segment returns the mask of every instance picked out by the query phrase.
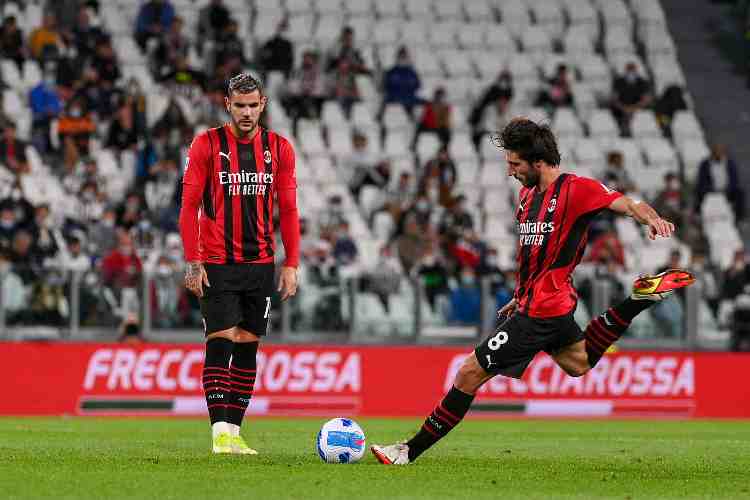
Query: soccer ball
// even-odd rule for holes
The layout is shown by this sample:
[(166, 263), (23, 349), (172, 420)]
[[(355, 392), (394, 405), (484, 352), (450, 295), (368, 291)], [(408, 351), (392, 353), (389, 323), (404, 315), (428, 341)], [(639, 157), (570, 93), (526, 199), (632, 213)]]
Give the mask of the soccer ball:
[(360, 460), (363, 456), (365, 452), (365, 436), (363, 431), (359, 425), (351, 419), (345, 418), (335, 418), (325, 423), (317, 435), (317, 450), (320, 457), (324, 462), (331, 463), (354, 463)]

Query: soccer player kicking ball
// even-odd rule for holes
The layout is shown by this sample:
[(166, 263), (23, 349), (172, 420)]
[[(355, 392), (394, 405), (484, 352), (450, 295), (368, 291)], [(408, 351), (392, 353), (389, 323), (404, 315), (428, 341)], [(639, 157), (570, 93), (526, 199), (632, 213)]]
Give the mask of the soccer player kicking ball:
[(278, 290), (283, 301), (296, 294), (299, 253), (299, 219), (296, 200), (295, 157), (292, 147), (285, 138), (258, 125), (267, 100), (259, 83), (249, 74), (238, 74), (230, 80), (225, 104), (232, 121), (221, 127), (210, 129), (196, 136), (190, 147), (184, 173), (180, 228), (187, 265), (185, 286), (200, 299), (206, 342), (205, 360), (202, 379), (212, 429), (213, 453), (258, 454), (240, 437), (240, 426), (252, 395), (256, 372), (256, 356), (260, 338), (267, 332), (274, 281), (274, 195), (278, 198), (281, 233), (286, 259), (281, 269)]
[(549, 128), (525, 119), (515, 119), (506, 126), (496, 141), (505, 152), (508, 174), (522, 183), (516, 215), (519, 231), (517, 284), (512, 301), (497, 313), (508, 318), (465, 359), (456, 376), (452, 388), (427, 418), (418, 433), (406, 442), (386, 446), (374, 445), (370, 450), (382, 464), (404, 465), (412, 462), (443, 437), (463, 419), (480, 387), (497, 374), (520, 379), (528, 364), (539, 351), (546, 351), (569, 376), (580, 377), (596, 365), (603, 354), (625, 331), (635, 316), (679, 288), (687, 286), (695, 281), (688, 271), (672, 269), (657, 275), (643, 276), (635, 281), (631, 296), (591, 321), (583, 333), (573, 318), (577, 297), (570, 275), (580, 261), (586, 245), (589, 224), (600, 211), (607, 209), (629, 216), (649, 227), (649, 238), (668, 237), (674, 232), (674, 225), (665, 220), (648, 204), (635, 201), (591, 179), (559, 171), (560, 157), (555, 139)]

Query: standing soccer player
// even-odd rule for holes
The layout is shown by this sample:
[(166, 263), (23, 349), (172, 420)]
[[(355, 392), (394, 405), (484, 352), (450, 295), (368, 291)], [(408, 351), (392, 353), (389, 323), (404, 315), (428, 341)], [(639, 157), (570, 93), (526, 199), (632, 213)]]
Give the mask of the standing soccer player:
[(280, 272), (278, 290), (283, 301), (296, 294), (299, 253), (299, 218), (296, 203), (295, 157), (292, 147), (285, 138), (258, 125), (267, 100), (258, 81), (248, 74), (238, 74), (230, 80), (225, 103), (232, 122), (197, 135), (190, 147), (185, 168), (180, 228), (187, 265), (185, 286), (199, 298), (206, 340), (206, 352), (202, 379), (211, 424), (214, 453), (258, 454), (240, 436), (240, 426), (252, 395), (256, 372), (256, 356), (260, 338), (267, 332), (274, 281), (274, 194), (278, 199), (281, 235), (286, 257)]
[(634, 317), (675, 290), (693, 283), (695, 278), (687, 271), (672, 269), (657, 275), (643, 276), (635, 281), (631, 296), (591, 321), (583, 333), (572, 317), (578, 300), (570, 275), (580, 261), (586, 246), (588, 227), (595, 216), (604, 209), (627, 215), (649, 228), (649, 238), (670, 237), (675, 227), (644, 202), (637, 202), (591, 179), (560, 172), (560, 156), (555, 139), (549, 128), (525, 119), (515, 119), (508, 124), (498, 138), (499, 145), (504, 148), (508, 174), (522, 183), (516, 215), (519, 232), (517, 283), (513, 299), (497, 313), (508, 318), (465, 359), (456, 376), (452, 388), (427, 418), (418, 433), (407, 442), (386, 446), (372, 445), (372, 452), (381, 463), (401, 465), (412, 462), (456, 426), (466, 414), (479, 388), (496, 374), (520, 379), (528, 364), (539, 351), (547, 352), (568, 375), (579, 378), (595, 366), (603, 354), (625, 331)]

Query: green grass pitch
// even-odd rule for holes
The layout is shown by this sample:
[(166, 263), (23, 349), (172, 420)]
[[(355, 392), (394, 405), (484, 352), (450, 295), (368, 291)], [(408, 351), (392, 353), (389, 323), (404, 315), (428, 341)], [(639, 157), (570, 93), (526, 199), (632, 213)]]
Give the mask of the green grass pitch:
[[(750, 423), (737, 421), (537, 420), (467, 420), (413, 465), (402, 467), (383, 467), (368, 453), (360, 463), (352, 465), (324, 465), (315, 453), (314, 438), (324, 419), (249, 419), (244, 433), (250, 445), (260, 450), (260, 456), (214, 456), (209, 453), (209, 430), (206, 421), (195, 419), (0, 418), (0, 498), (142, 498), (157, 499), (230, 498), (361, 499), (427, 498), (431, 499), (528, 498), (627, 499), (662, 498), (750, 498)], [(368, 443), (387, 443), (407, 437), (421, 422), (417, 420), (383, 419), (357, 419), (366, 432)]]

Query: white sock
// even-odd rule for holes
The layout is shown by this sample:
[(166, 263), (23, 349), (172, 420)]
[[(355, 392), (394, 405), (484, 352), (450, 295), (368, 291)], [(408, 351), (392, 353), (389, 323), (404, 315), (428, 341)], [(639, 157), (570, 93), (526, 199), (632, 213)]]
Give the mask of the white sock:
[(240, 435), (240, 427), (241, 426), (230, 423), (228, 423), (230, 434), (232, 437), (236, 437)]
[(225, 433), (229, 434), (231, 433), (229, 425), (231, 425), (226, 422), (217, 422), (212, 425), (212, 437), (215, 438), (220, 434)]

